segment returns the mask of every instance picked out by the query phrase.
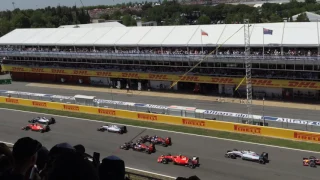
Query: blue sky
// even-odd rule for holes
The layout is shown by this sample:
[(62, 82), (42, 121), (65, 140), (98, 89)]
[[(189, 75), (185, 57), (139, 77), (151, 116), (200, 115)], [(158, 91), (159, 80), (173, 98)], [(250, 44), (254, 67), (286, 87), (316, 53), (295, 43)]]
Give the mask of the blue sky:
[[(80, 0), (0, 0), (0, 10), (4, 10), (8, 9), (9, 10), (13, 10), (12, 2), (15, 2), (15, 6), (16, 8), (25, 9), (35, 9), (50, 6), (56, 7), (58, 4), (67, 6), (71, 6), (75, 4), (77, 4), (77, 6), (81, 6), (81, 4)], [(84, 6), (99, 5), (111, 5), (121, 3), (126, 3), (131, 1), (129, 0), (82, 0)], [(141, 0), (135, 0), (132, 2), (141, 2)]]

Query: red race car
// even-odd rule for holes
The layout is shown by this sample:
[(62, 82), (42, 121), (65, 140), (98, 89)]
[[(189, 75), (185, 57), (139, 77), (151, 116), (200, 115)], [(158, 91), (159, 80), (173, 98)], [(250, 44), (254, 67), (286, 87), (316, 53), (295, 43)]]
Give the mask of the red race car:
[(173, 162), (174, 165), (178, 165), (187, 166), (193, 169), (197, 167), (199, 167), (199, 157), (192, 157), (192, 159), (189, 158), (185, 156), (180, 155), (176, 156), (173, 156), (170, 154), (166, 155), (161, 155), (157, 160), (158, 163), (168, 164), (169, 162)]
[(26, 126), (21, 129), (24, 130), (28, 131), (29, 130), (43, 133), (46, 132), (50, 131), (50, 127), (47, 125), (34, 124), (30, 124)]
[(172, 144), (171, 137), (163, 138), (156, 136), (151, 136), (147, 135), (142, 137), (138, 140), (138, 142), (142, 142), (143, 143), (148, 142), (164, 146), (164, 147), (171, 146)]
[(310, 156), (309, 158), (303, 158), (303, 166), (317, 167), (315, 166), (320, 165), (320, 159), (315, 158), (314, 156)]

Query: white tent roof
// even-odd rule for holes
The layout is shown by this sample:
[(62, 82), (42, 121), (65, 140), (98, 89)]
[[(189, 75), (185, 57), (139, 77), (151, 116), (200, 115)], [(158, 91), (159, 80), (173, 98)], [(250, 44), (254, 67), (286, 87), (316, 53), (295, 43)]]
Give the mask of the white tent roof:
[(118, 22), (104, 22), (100, 23), (96, 23), (86, 24), (70, 25), (63, 25), (58, 28), (76, 28), (77, 25), (77, 28), (97, 28), (114, 27), (126, 27), (126, 26)]
[[(30, 29), (17, 29), (7, 34), (0, 38), (0, 45), (14, 45), (65, 46), (154, 46), (162, 46), (166, 47), (183, 46), (212, 46), (221, 45), (225, 47), (229, 47), (244, 46), (244, 29), (242, 24), (226, 24), (221, 25), (204, 25), (182, 26), (162, 26), (140, 27), (114, 27), (92, 28), (74, 28)], [(317, 25), (318, 22), (289, 22), (285, 23), (250, 24), (250, 43), (251, 47), (276, 46), (315, 47), (319, 47), (320, 31)], [(263, 35), (263, 28), (269, 29), (273, 31), (273, 35)], [(209, 36), (201, 36), (201, 30), (206, 32)]]

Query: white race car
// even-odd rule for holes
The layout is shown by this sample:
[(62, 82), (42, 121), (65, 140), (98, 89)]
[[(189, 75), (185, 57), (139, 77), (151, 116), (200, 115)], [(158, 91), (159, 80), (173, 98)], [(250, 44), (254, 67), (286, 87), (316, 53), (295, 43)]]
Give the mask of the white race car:
[(127, 133), (127, 129), (126, 126), (112, 125), (102, 125), (104, 126), (100, 126), (97, 130), (98, 131), (104, 132), (105, 131), (118, 133), (123, 134), (123, 133)]
[(52, 125), (50, 124), (55, 124), (56, 122), (55, 118), (52, 118), (52, 117), (49, 119), (45, 117), (38, 117), (34, 118), (28, 121), (30, 123), (38, 123)]
[(245, 151), (239, 151), (236, 149), (235, 149), (232, 151), (228, 150), (226, 154), (225, 155), (226, 158), (237, 159), (235, 158), (239, 157), (243, 160), (246, 160), (258, 162), (262, 164), (268, 163), (269, 162), (268, 157), (268, 153), (264, 152), (262, 154), (258, 154), (254, 152), (249, 150)]

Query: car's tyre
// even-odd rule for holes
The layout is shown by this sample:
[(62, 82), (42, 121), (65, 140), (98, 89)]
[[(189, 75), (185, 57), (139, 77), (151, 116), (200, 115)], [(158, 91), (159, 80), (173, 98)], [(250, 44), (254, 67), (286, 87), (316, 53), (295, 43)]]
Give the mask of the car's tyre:
[(236, 159), (236, 155), (234, 154), (230, 154), (230, 158), (232, 159)]
[(310, 165), (308, 166), (315, 168), (316, 167), (316, 163), (314, 161), (310, 162)]
[(261, 159), (259, 161), (260, 164), (265, 164), (266, 163), (265, 160)]
[(226, 153), (224, 156), (226, 158), (230, 158), (229, 154)]
[(168, 163), (167, 159), (162, 159), (161, 163), (165, 164), (169, 164)]
[(28, 126), (26, 127), (25, 128), (26, 131), (30, 130), (30, 127)]
[(164, 147), (165, 147), (169, 146), (165, 143), (162, 143), (163, 148)]

